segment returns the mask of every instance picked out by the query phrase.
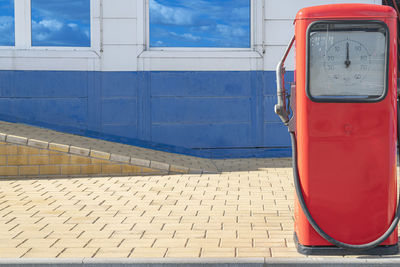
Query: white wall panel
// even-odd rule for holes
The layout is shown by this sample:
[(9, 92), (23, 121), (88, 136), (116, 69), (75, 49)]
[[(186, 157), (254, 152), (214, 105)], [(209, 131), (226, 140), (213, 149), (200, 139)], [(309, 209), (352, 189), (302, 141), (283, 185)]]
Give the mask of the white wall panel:
[[(284, 46), (267, 46), (265, 52), (265, 56), (266, 60), (264, 62), (264, 70), (268, 70), (275, 71), (278, 63), (281, 59), (285, 51), (286, 47), (286, 45)], [(286, 69), (289, 70), (293, 70), (294, 68), (294, 61), (295, 63), (294, 54), (294, 49), (292, 49), (292, 50), (289, 54), (285, 62)]]
[(9, 57), (11, 58), (1, 58), (0, 70), (62, 70), (69, 71), (67, 70), (76, 71), (88, 71), (94, 70), (93, 68), (92, 59), (88, 58), (39, 58), (13, 57), (15, 58)]
[(165, 70), (174, 71), (185, 71), (190, 70), (203, 71), (201, 70), (217, 71), (224, 70), (229, 71), (258, 70), (258, 64), (257, 59), (251, 58), (223, 58), (219, 59), (205, 58), (175, 58), (175, 59), (160, 57), (162, 58), (152, 57), (147, 58), (142, 58), (143, 62), (142, 65), (145, 70), (161, 71)]
[(121, 45), (128, 44), (137, 44), (137, 36), (136, 29), (137, 31), (136, 23), (136, 19), (103, 19), (103, 45), (112, 44), (116, 45), (121, 44)]
[(138, 45), (104, 45), (104, 52), (102, 53), (101, 64), (101, 71), (137, 71), (137, 53)]
[(294, 28), (293, 21), (291, 20), (266, 20), (264, 30), (265, 32), (264, 37), (265, 35), (265, 44), (268, 45), (287, 45), (291, 39), (294, 34)]
[(106, 18), (136, 18), (137, 16), (137, 10), (136, 12), (137, 3), (135, 2), (142, 0), (103, 0), (103, 17)]
[(363, 3), (374, 4), (377, 0), (365, 0), (361, 1), (353, 0), (329, 0), (325, 1), (319, 0), (266, 0), (265, 13), (265, 18), (270, 19), (288, 19), (293, 20), (300, 9), (307, 7), (321, 5), (329, 4), (346, 3)]

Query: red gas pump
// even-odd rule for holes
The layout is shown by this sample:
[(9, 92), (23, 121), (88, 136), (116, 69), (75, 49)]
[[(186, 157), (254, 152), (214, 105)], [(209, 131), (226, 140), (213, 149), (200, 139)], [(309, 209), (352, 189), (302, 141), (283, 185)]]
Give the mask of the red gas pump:
[[(396, 13), (391, 7), (365, 4), (336, 4), (305, 8), (299, 11), (295, 20), (295, 34), (277, 68), (278, 103), (275, 107), (275, 111), (289, 128), (292, 140), (294, 176), (297, 196), (295, 206), (295, 239), (298, 251), (305, 254), (394, 254), (398, 252), (397, 224), (399, 220), (399, 207), (396, 212), (397, 187), (396, 183), (397, 147), (397, 19)], [(284, 62), (294, 42), (296, 46), (295, 86), (292, 86), (290, 100), (283, 86)]]

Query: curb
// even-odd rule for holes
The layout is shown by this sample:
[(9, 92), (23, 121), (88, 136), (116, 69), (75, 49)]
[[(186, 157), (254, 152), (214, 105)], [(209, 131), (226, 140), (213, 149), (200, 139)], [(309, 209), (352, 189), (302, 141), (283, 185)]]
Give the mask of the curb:
[(333, 258), (314, 257), (300, 258), (131, 258), (64, 258), (6, 258), (0, 259), (0, 266), (12, 266), (10, 267), (23, 266), (37, 267), (42, 266), (68, 267), (81, 266), (99, 266), (122, 267), (128, 266), (143, 267), (167, 267), (180, 266), (199, 267), (203, 266), (208, 267), (216, 266), (231, 267), (250, 267), (289, 266), (368, 266), (391, 267), (400, 265), (400, 257), (379, 257), (369, 258), (367, 255), (355, 258), (345, 258), (341, 257)]
[(203, 170), (191, 169), (184, 166), (180, 166), (156, 161), (137, 158), (133, 156), (123, 155), (106, 152), (93, 149), (74, 146), (70, 144), (61, 144), (50, 141), (45, 141), (31, 138), (27, 138), (22, 136), (12, 135), (0, 132), (0, 141), (18, 145), (23, 145), (35, 148), (52, 150), (54, 151), (66, 153), (99, 159), (109, 160), (114, 162), (130, 164), (136, 165), (142, 167), (152, 168), (168, 174), (174, 174), (178, 173), (183, 174), (201, 174), (206, 172)]

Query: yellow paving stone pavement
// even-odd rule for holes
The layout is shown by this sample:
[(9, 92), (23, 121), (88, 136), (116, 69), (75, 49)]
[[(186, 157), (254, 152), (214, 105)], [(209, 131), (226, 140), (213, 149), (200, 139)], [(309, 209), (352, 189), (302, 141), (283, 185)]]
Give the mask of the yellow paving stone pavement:
[(129, 256), (131, 258), (161, 258), (165, 257), (167, 250), (167, 248), (135, 248)]
[(42, 258), (44, 254), (48, 258), (54, 258), (61, 254), (62, 250), (61, 248), (48, 248), (36, 247), (32, 247), (27, 253), (23, 255), (26, 258)]
[(63, 258), (77, 258), (90, 257), (94, 257), (99, 248), (72, 248), (68, 247), (70, 248), (65, 248), (58, 256), (58, 257)]
[[(237, 160), (224, 160), (217, 163), (227, 171), (217, 174), (200, 174), (135, 177), (103, 177), (28, 179), (0, 180), (0, 258), (11, 257), (57, 257), (62, 258), (83, 257), (110, 258), (114, 257), (125, 258), (165, 257), (169, 258), (248, 257), (306, 257), (297, 253), (293, 240), (293, 203), (294, 195), (291, 166), (288, 159), (257, 159), (255, 163), (246, 158), (244, 164)], [(265, 165), (263, 169), (258, 169), (261, 164)]]

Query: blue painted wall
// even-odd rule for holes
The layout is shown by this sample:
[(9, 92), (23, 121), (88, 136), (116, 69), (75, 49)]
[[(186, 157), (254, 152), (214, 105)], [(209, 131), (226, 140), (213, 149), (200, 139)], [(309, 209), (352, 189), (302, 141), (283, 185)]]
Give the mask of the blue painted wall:
[[(74, 71), (0, 71), (0, 119), (25, 123), (67, 132), (182, 153), (208, 157), (289, 156), (290, 139), (287, 131), (272, 110), (276, 101), (275, 71), (246, 71), (156, 72), (96, 72)], [(290, 78), (294, 73), (287, 73)]]

